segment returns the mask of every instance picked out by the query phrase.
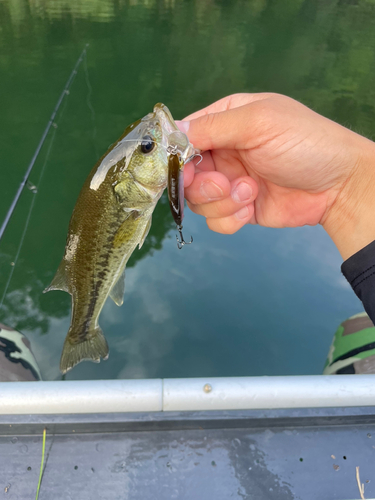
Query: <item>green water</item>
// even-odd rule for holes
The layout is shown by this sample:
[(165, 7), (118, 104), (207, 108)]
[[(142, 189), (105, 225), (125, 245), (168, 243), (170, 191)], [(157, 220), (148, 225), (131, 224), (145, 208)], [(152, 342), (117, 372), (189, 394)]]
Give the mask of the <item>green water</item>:
[[(257, 0), (253, 1), (95, 0), (0, 0), (0, 220), (4, 217), (64, 85), (84, 45), (89, 44), (88, 54), (57, 117), (58, 128), (52, 129), (29, 180), (36, 185), (45, 164), (37, 195), (26, 189), (0, 245), (0, 294), (4, 291), (33, 197), (35, 202), (21, 252), (0, 313), (0, 321), (21, 330), (28, 336), (45, 380), (59, 379), (58, 362), (70, 319), (70, 297), (62, 292), (41, 293), (51, 280), (63, 254), (69, 219), (81, 186), (96, 160), (130, 123), (152, 110), (154, 103), (163, 101), (177, 119), (230, 93), (270, 91), (291, 95), (319, 112), (373, 139), (375, 131), (375, 0)], [(157, 207), (151, 232), (142, 250), (134, 253), (128, 266), (125, 300), (121, 309), (108, 300), (100, 321), (111, 349), (109, 360), (99, 364), (83, 363), (67, 374), (67, 379), (271, 375), (321, 373), (335, 328), (343, 319), (361, 310), (361, 305), (340, 273), (341, 258), (321, 227), (286, 230), (246, 227), (233, 237), (210, 233), (203, 219), (186, 210), (185, 233), (194, 235), (194, 244), (179, 251), (167, 202), (164, 196)]]

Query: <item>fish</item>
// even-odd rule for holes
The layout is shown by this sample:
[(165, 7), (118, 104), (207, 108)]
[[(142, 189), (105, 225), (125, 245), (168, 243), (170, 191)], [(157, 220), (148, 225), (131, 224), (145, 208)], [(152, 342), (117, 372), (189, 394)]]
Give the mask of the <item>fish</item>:
[(168, 167), (171, 154), (178, 154), (179, 162), (183, 163), (194, 156), (195, 150), (185, 134), (179, 131), (169, 110), (164, 104), (157, 103), (152, 112), (128, 126), (120, 138), (95, 165), (83, 185), (70, 220), (64, 256), (50, 285), (43, 291), (60, 290), (70, 293), (72, 301), (71, 323), (64, 342), (60, 363), (60, 372), (65, 373), (83, 360), (99, 361), (109, 357), (109, 347), (98, 321), (103, 306), (109, 296), (118, 306), (122, 306), (125, 287), (125, 270), (127, 262), (137, 246), (141, 248), (151, 227), (153, 211), (168, 183)]

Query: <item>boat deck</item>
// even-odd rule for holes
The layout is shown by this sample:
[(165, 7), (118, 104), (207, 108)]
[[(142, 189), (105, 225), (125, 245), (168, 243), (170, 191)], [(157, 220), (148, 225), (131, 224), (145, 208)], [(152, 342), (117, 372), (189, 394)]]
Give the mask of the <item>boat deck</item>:
[(102, 499), (131, 499), (227, 500), (231, 498), (264, 500), (268, 499), (335, 500), (358, 499), (360, 495), (356, 477), (356, 467), (365, 486), (365, 498), (375, 497), (375, 407), (353, 407), (349, 408), (321, 408), (177, 412), (103, 413), (55, 415), (0, 415), (0, 473), (4, 499), (35, 499), (42, 453), (42, 429), (47, 428), (45, 468), (41, 485), (39, 499), (83, 500)]

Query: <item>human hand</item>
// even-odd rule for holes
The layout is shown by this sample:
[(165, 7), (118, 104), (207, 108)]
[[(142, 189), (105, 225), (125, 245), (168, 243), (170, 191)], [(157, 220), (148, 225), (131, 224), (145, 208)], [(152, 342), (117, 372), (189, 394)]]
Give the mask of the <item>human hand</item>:
[[(192, 211), (206, 217), (209, 228), (218, 232), (232, 234), (248, 223), (272, 227), (294, 227), (321, 223), (333, 238), (344, 258), (357, 251), (355, 242), (348, 244), (348, 238), (353, 239), (348, 233), (351, 226), (343, 222), (342, 218), (353, 219), (353, 210), (363, 222), (363, 210), (356, 210), (357, 200), (363, 198), (361, 191), (367, 187), (374, 174), (375, 144), (363, 137), (314, 112), (293, 99), (278, 94), (236, 94), (225, 98), (187, 117), (179, 125), (194, 146), (204, 151), (203, 160), (195, 170), (193, 165), (187, 164), (185, 168), (186, 199)], [(375, 226), (369, 242), (369, 235), (361, 235), (360, 240), (366, 239), (364, 246), (375, 238)], [(358, 220), (352, 220), (353, 225), (358, 226)]]

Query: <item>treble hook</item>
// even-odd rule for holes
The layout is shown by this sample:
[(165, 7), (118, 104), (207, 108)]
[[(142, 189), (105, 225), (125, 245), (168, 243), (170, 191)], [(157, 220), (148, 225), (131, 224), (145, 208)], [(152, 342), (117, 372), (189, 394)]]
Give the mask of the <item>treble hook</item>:
[(200, 158), (200, 159), (196, 164), (195, 166), (197, 166), (202, 162), (203, 158), (203, 156), (199, 153), (194, 153), (194, 154), (187, 158), (185, 162), (184, 162), (185, 164), (191, 161), (196, 157), (199, 156)]
[(176, 235), (177, 245), (178, 249), (183, 249), (181, 248), (185, 245), (191, 244), (193, 242), (193, 238), (191, 235), (191, 239), (190, 242), (186, 242), (184, 239), (182, 232), (183, 226), (181, 225), (177, 225), (177, 229), (179, 233), (179, 235)]

